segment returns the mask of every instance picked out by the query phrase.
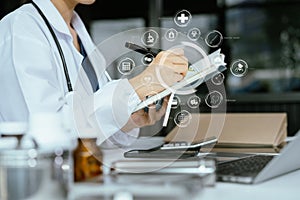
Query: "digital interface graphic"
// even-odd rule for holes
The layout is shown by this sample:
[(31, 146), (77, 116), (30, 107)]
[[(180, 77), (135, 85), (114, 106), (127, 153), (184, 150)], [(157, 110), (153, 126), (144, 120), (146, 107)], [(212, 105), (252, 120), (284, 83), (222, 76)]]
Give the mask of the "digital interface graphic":
[[(154, 88), (158, 85), (165, 87), (165, 89), (162, 93), (158, 93), (153, 89), (149, 98), (157, 97), (152, 103), (143, 105), (148, 99), (142, 100), (140, 108), (146, 110), (157, 103), (167, 102), (168, 104), (166, 113), (162, 120), (164, 125), (151, 130), (153, 135), (158, 134), (166, 127), (177, 127), (178, 134), (188, 131), (195, 137), (199, 128), (202, 113), (224, 113), (224, 116), (218, 117), (213, 116), (209, 125), (210, 128), (217, 127), (215, 131), (217, 135), (221, 133), (225, 118), (227, 101), (225, 87), (226, 77), (229, 73), (233, 75), (237, 78), (242, 78), (246, 76), (249, 69), (245, 60), (241, 58), (236, 58), (234, 63), (226, 63), (226, 54), (223, 53), (222, 46), (226, 38), (220, 31), (216, 30), (201, 31), (201, 27), (195, 26), (192, 22), (193, 18), (191, 13), (186, 10), (181, 10), (176, 13), (173, 18), (173, 27), (168, 28), (150, 27), (145, 27), (132, 29), (121, 32), (110, 37), (97, 45), (97, 50), (94, 55), (89, 55), (89, 60), (96, 60), (97, 52), (101, 52), (106, 60), (106, 68), (98, 68), (98, 73), (102, 74), (109, 73), (113, 80), (122, 79), (131, 79), (146, 70), (148, 66), (152, 64), (158, 54), (162, 51), (171, 51), (181, 48), (184, 52), (184, 56), (188, 59), (189, 67), (187, 74), (183, 80), (179, 82), (178, 88), (168, 85), (165, 78), (169, 75), (164, 73), (159, 66), (156, 72), (143, 77), (140, 81), (140, 87)], [(112, 105), (118, 105), (121, 100), (118, 93), (114, 93)], [(160, 63), (156, 64), (164, 68), (163, 57)], [(119, 113), (116, 108), (115, 115), (117, 121)], [(167, 99), (172, 95), (172, 99)], [(124, 113), (129, 111), (124, 109)], [(224, 67), (221, 71), (220, 67)], [(162, 98), (158, 98), (160, 94)], [(156, 105), (156, 108), (161, 108)]]

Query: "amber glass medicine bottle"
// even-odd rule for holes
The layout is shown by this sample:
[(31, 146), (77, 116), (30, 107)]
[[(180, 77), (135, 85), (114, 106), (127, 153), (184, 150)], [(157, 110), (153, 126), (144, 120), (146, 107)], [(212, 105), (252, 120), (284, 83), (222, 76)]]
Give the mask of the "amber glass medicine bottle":
[(97, 177), (98, 177), (103, 174), (102, 163), (103, 157), (101, 149), (97, 146), (96, 142), (97, 138), (78, 138), (78, 143), (77, 147), (74, 151), (73, 153), (74, 163), (74, 181), (77, 182), (97, 182)]

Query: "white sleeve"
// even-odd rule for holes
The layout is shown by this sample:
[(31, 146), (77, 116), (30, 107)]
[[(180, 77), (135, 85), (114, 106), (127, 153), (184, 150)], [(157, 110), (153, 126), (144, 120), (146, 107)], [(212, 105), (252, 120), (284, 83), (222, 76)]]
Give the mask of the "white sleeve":
[[(119, 79), (121, 80), (112, 81), (108, 83), (94, 94), (94, 106), (95, 116), (99, 129), (101, 133), (98, 134), (98, 144), (100, 144), (104, 141), (109, 138), (114, 134), (120, 131), (121, 128), (126, 124), (130, 117), (136, 105), (141, 101), (133, 88), (127, 79)], [(119, 138), (116, 135), (115, 138)], [(117, 134), (122, 134), (121, 132)]]
[(101, 147), (104, 148), (108, 149), (120, 147), (127, 147), (133, 144), (138, 138), (140, 130), (139, 128), (136, 128), (131, 131), (127, 133), (125, 133), (121, 131), (119, 131), (111, 136), (101, 144)]

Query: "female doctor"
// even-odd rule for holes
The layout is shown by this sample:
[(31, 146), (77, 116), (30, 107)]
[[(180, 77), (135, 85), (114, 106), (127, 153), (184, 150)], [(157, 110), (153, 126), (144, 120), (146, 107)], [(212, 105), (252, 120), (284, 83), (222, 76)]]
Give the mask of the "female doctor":
[[(93, 52), (96, 48), (80, 18), (74, 10), (77, 4), (92, 4), (96, 0), (33, 0), (33, 3), (25, 4), (3, 18), (0, 22), (0, 90), (1, 94), (0, 107), (0, 121), (28, 121), (30, 115), (37, 112), (60, 112), (66, 105), (64, 99), (65, 95), (73, 90), (77, 80), (81, 65), (85, 57)], [(140, 127), (152, 125), (164, 115), (166, 105), (165, 101), (161, 110), (150, 108), (147, 114), (142, 110), (132, 113), (134, 107), (150, 93), (162, 91), (165, 87), (157, 82), (156, 68), (163, 63), (163, 72), (169, 76), (164, 77), (164, 82), (170, 85), (181, 80), (186, 73), (188, 64), (183, 51), (179, 49), (173, 52), (165, 51), (161, 52), (147, 68), (143, 73), (129, 80), (125, 79), (111, 81), (103, 74), (98, 78), (98, 88), (94, 95), (94, 100), (97, 106), (93, 111), (97, 122), (104, 135), (112, 141), (121, 145), (129, 145), (133, 135), (136, 136)], [(141, 80), (150, 74), (155, 84), (150, 87), (141, 85)], [(98, 65), (106, 65), (103, 56)], [(119, 100), (117, 104), (115, 100), (116, 94)], [(117, 117), (116, 113), (123, 113)]]

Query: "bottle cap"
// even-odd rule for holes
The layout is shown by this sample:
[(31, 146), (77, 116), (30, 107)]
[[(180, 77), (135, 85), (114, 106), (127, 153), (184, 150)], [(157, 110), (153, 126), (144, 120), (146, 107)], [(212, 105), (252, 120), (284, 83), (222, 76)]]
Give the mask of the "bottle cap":
[(25, 122), (1, 122), (0, 125), (0, 136), (1, 134), (10, 135), (24, 135), (26, 133), (27, 129), (27, 123)]

